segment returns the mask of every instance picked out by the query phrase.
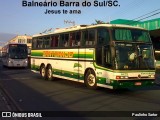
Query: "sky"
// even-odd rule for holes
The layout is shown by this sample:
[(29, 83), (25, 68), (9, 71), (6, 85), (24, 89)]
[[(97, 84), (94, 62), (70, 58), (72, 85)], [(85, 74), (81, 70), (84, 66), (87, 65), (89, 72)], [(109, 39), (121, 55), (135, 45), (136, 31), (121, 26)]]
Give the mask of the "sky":
[[(57, 3), (57, 6), (47, 7), (26, 7), (22, 6), (22, 1), (24, 0), (0, 0), (0, 45), (5, 42), (9, 40), (9, 38), (5, 38), (5, 34), (12, 35), (22, 35), (26, 34), (31, 36), (35, 34), (40, 33), (51, 28), (53, 30), (57, 28), (62, 28), (72, 26), (72, 24), (67, 23), (69, 24), (64, 23), (64, 20), (73, 21), (74, 21), (76, 25), (86, 24), (90, 24), (95, 23), (95, 20), (100, 20), (106, 22), (108, 22), (117, 19), (127, 19), (132, 20), (146, 14), (148, 16), (152, 15), (157, 12), (160, 12), (160, 0), (111, 0), (117, 4), (115, 1), (119, 1), (118, 2), (118, 6), (111, 6), (109, 8), (108, 4), (105, 6), (97, 6), (99, 7), (94, 6), (94, 4), (95, 0), (87, 0), (86, 1), (91, 3), (91, 6), (83, 6), (81, 5), (85, 0), (65, 0), (65, 2), (78, 2), (80, 6), (73, 6), (73, 3), (72, 5), (67, 7), (65, 6), (59, 6), (59, 1), (61, 0), (53, 0), (51, 1)], [(79, 14), (63, 14), (63, 10), (68, 10), (66, 11), (74, 10), (78, 10), (82, 12)], [(59, 14), (45, 14), (46, 9), (55, 11), (59, 10), (62, 12)], [(146, 19), (143, 21), (156, 18), (160, 18), (160, 13)], [(106, 3), (110, 0), (96, 0), (98, 4), (99, 3)], [(46, 0), (34, 0), (34, 2), (43, 2)], [(157, 11), (151, 14), (147, 14), (156, 10), (158, 10)], [(31, 2), (32, 2), (32, 0), (26, 0), (24, 1)], [(52, 0), (47, 0), (45, 1), (49, 2)]]

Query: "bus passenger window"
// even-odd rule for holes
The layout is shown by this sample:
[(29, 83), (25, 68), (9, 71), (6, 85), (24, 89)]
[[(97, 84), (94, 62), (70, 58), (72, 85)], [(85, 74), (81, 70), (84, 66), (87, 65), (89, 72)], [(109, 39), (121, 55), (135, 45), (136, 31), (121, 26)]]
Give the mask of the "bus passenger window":
[(41, 48), (45, 48), (45, 42), (46, 42), (44, 37), (43, 39), (42, 37), (42, 43)]
[(49, 48), (50, 46), (49, 47), (50, 43), (50, 37), (45, 37), (44, 40), (44, 48)]
[(32, 47), (34, 50), (37, 46), (37, 39), (35, 37), (32, 41)]
[(68, 47), (69, 45), (69, 34), (65, 34), (64, 39), (64, 47)]
[(61, 34), (60, 37), (59, 43), (59, 47), (63, 47), (64, 45), (64, 34)]
[(58, 43), (59, 37), (57, 34), (56, 36), (52, 36), (51, 45), (51, 47), (58, 47)]
[(91, 46), (95, 45), (95, 30), (89, 30), (88, 34), (89, 32), (89, 38), (87, 42), (86, 40), (86, 45)]
[(81, 33), (80, 32), (76, 32), (71, 34), (69, 35), (71, 35), (70, 38), (71, 42), (71, 46), (80, 46)]
[(75, 33), (70, 33), (70, 46), (75, 46)]
[(81, 34), (81, 32), (77, 32), (76, 34), (75, 45), (76, 46), (80, 46)]
[(40, 37), (37, 41), (37, 48), (43, 48), (43, 39), (41, 38)]
[(55, 46), (54, 39), (55, 36), (52, 36), (51, 38), (51, 42), (50, 46), (53, 47)]
[(84, 46), (86, 45), (86, 41), (88, 41), (88, 31), (82, 31), (82, 38), (81, 45)]
[(59, 35), (56, 35), (55, 38), (55, 47), (58, 47)]

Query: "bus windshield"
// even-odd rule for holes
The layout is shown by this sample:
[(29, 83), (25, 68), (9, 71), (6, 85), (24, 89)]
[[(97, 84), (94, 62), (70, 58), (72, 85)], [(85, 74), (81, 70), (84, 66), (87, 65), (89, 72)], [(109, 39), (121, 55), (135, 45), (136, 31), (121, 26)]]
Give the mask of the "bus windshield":
[(117, 28), (113, 29), (113, 38), (115, 41), (119, 41), (132, 42), (151, 42), (150, 37), (148, 31), (136, 29), (130, 29), (120, 28)]
[(119, 70), (128, 69), (136, 70), (139, 69), (144, 70), (149, 69), (147, 70), (151, 69), (154, 69), (154, 58), (152, 50), (153, 50), (152, 45), (138, 44), (132, 44), (126, 43), (128, 44), (122, 43), (117, 43), (116, 46), (116, 69), (121, 69)]
[(9, 47), (9, 57), (12, 59), (23, 59), (27, 58), (28, 53), (27, 50), (27, 46), (26, 45), (18, 44), (11, 44)]
[(149, 69), (154, 69), (154, 60), (152, 43), (148, 31), (139, 29), (120, 28), (119, 28), (114, 28), (112, 32), (113, 39), (115, 42), (115, 53), (116, 69), (121, 69), (119, 70), (128, 69), (135, 70), (139, 69), (144, 70)]

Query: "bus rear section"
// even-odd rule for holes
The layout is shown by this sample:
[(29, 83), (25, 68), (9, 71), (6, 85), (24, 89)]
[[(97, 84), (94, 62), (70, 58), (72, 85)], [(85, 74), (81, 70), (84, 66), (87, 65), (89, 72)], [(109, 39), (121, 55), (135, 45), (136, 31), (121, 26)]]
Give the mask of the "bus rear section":
[(25, 44), (19, 44), (13, 43), (15, 44), (9, 44), (3, 47), (2, 50), (2, 62), (4, 66), (11, 67), (27, 67), (28, 65), (28, 56), (27, 45)]

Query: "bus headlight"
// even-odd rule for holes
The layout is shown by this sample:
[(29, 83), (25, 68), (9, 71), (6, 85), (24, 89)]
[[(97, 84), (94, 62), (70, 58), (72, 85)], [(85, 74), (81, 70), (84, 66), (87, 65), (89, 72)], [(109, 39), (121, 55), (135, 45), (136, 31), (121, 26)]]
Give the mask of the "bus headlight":
[(8, 63), (14, 63), (10, 60), (8, 60)]
[(13, 61), (12, 60), (8, 60), (8, 64), (13, 64)]
[(155, 75), (148, 75), (149, 78), (155, 78)]

